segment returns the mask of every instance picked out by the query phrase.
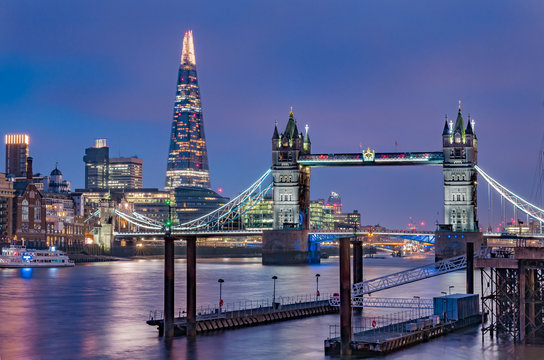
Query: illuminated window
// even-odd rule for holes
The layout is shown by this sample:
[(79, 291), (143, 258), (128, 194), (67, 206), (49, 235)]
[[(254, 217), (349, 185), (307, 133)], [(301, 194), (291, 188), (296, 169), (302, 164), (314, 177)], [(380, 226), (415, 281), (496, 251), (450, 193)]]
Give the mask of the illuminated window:
[(37, 201), (34, 210), (34, 220), (40, 221), (41, 219), (41, 205), (40, 201)]
[(28, 221), (29, 213), (28, 202), (25, 198), (22, 203), (22, 220), (24, 221)]

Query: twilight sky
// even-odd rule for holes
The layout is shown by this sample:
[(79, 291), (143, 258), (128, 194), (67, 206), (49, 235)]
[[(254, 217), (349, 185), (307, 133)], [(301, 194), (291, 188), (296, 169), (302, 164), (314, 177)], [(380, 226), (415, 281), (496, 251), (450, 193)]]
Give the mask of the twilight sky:
[[(108, 137), (111, 156), (137, 156), (144, 160), (144, 187), (163, 187), (169, 137), (183, 32), (193, 29), (213, 189), (220, 187), (231, 197), (257, 179), (271, 164), (271, 138), (275, 119), (283, 132), (291, 105), (300, 127), (309, 123), (313, 152), (358, 152), (361, 145), (380, 151), (399, 151), (440, 151), (444, 115), (455, 118), (460, 98), (465, 116), (469, 113), (476, 121), (476, 132), (479, 139), (479, 165), (517, 194), (532, 199), (539, 155), (544, 145), (544, 1), (510, 1), (308, 1), (48, 1), (0, 0), (0, 133), (30, 133), (35, 172), (49, 173), (57, 162), (66, 179), (71, 180), (73, 188), (84, 187), (84, 150), (98, 137)], [(345, 210), (357, 209), (363, 213), (363, 223), (404, 229), (411, 215), (431, 229), (438, 213), (442, 222), (443, 182), (441, 167), (384, 168), (325, 168), (312, 170), (312, 198), (326, 198), (331, 190), (341, 193)], [(489, 220), (487, 186), (481, 180), (479, 190), (480, 226), (487, 227)], [(498, 208), (494, 212), (494, 223), (499, 219)], [(0, 152), (4, 169), (4, 146)]]

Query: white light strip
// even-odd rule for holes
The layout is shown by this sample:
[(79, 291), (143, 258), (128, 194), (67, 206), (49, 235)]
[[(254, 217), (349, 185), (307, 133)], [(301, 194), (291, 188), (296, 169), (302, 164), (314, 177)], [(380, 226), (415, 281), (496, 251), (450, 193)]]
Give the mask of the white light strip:
[[(503, 186), (491, 177), (475, 164), (475, 168), (490, 185), (502, 196), (517, 208), (523, 212), (540, 221), (544, 223), (544, 210), (530, 203), (512, 192)], [(513, 197), (521, 201), (532, 209), (529, 210), (524, 208), (518, 203), (511, 199)], [(542, 213), (542, 215), (536, 215), (532, 210), (535, 209)]]

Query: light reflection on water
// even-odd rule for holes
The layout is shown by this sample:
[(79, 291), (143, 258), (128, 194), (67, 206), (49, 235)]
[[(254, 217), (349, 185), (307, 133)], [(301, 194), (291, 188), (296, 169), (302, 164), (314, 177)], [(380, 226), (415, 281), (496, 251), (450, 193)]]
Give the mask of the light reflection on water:
[[(0, 359), (75, 359), (126, 359), (184, 358), (195, 359), (324, 359), (323, 341), (329, 334), (329, 325), (338, 323), (338, 315), (329, 315), (228, 331), (199, 337), (194, 341), (179, 337), (170, 344), (158, 337), (156, 329), (145, 324), (150, 310), (162, 308), (163, 272), (162, 262), (155, 260), (132, 261), (79, 265), (73, 268), (45, 269), (0, 269)], [(277, 297), (315, 293), (315, 274), (320, 273), (319, 287), (322, 294), (338, 291), (338, 258), (332, 257), (319, 265), (305, 266), (262, 266), (260, 258), (226, 259), (199, 259), (197, 266), (197, 304), (216, 304), (218, 300), (218, 278), (223, 278), (223, 300), (227, 303), (248, 299), (272, 298), (272, 275), (278, 276), (276, 287)], [(388, 359), (421, 359), (438, 356), (442, 359), (538, 359), (544, 347), (498, 345), (488, 340), (482, 345), (479, 329), (473, 328), (389, 355)], [(379, 292), (373, 296), (410, 297), (414, 296), (429, 297), (435, 296), (453, 286), (455, 291), (464, 291), (465, 272), (458, 272)], [(403, 259), (389, 257), (384, 259), (365, 259), (365, 280), (433, 261), (431, 257)], [(176, 260), (176, 308), (185, 306), (185, 260)], [(397, 310), (373, 309), (364, 310), (363, 316), (373, 316)]]

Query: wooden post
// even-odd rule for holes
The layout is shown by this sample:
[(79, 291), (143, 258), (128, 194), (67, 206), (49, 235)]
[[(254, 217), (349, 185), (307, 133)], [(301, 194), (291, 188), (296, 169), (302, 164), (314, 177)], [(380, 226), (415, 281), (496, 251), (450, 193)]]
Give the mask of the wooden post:
[(188, 236), (186, 240), (187, 274), (187, 329), (186, 327), (187, 336), (196, 336), (196, 236)]
[(164, 239), (165, 249), (164, 281), (164, 332), (164, 336), (167, 338), (173, 338), (174, 334), (174, 238), (167, 234)]
[(466, 293), (469, 294), (473, 294), (474, 292), (474, 243), (470, 242), (466, 242), (466, 256), (467, 260), (466, 273)]
[(352, 337), (351, 314), (351, 294), (350, 271), (350, 237), (340, 238), (340, 267), (339, 265), (340, 273), (340, 324), (341, 346), (341, 356), (347, 356), (351, 355), (351, 349), (350, 345)]

